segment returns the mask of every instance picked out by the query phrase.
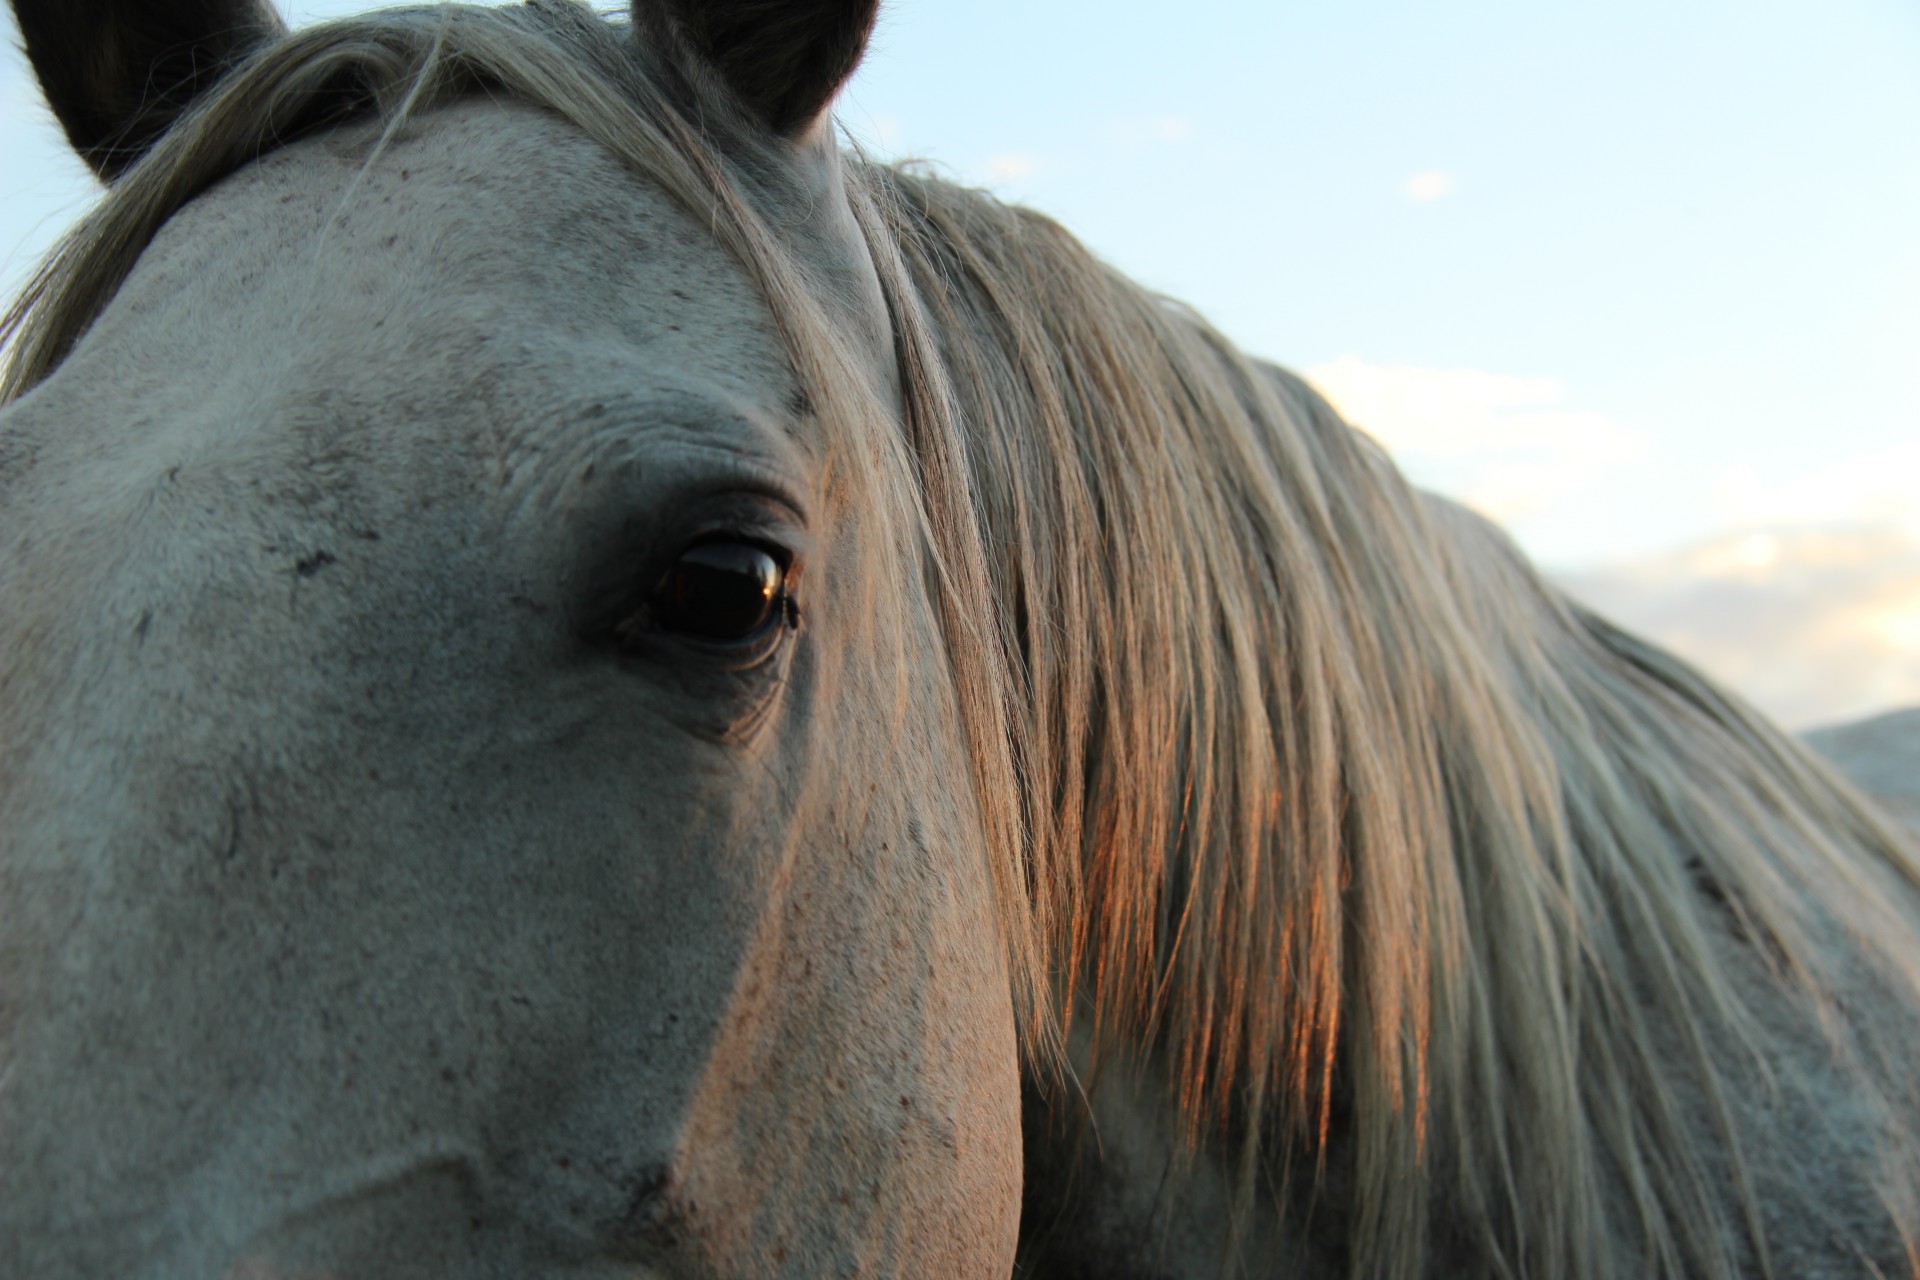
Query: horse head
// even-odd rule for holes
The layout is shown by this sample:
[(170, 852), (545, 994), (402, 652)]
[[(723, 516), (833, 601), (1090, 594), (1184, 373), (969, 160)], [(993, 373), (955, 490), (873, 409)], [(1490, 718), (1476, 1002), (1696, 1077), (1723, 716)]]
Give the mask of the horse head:
[(644, 1275), (1006, 1275), (1013, 1254), (1021, 1179), (1009, 884), (965, 726), (999, 713), (963, 707), (941, 581), (979, 569), (929, 531), (900, 417), (893, 325), (827, 122), (831, 99), (862, 54), (874, 3), (647, 2), (621, 27), (572, 6), (422, 11), (290, 36), (260, 0), (15, 3), (32, 60), (73, 145), (114, 187), (17, 350), (27, 368), (0, 430), (0, 1252), (10, 1273), (43, 1277)]
[(1416, 489), (1307, 386), (1120, 275), (1039, 214), (837, 148), (827, 114), (872, 29), (873, 0), (640, 0), (622, 23), (568, 0), (394, 11), (288, 33), (263, 0), (14, 0), (30, 55), (69, 140), (111, 185), (0, 326), (0, 1272), (35, 1277), (709, 1277), (1146, 1275), (1716, 1277), (1911, 1271), (1920, 1232), (1920, 858), (1909, 836), (1800, 746), (1695, 671), (1571, 602), (1482, 519)]

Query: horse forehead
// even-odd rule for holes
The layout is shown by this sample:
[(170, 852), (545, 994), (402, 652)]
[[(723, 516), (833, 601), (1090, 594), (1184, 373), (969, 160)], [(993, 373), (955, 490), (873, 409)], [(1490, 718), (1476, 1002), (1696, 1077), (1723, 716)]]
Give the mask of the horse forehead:
[[(381, 144), (376, 126), (359, 126), (297, 144), (239, 173), (176, 215), (157, 237), (96, 334), (115, 358), (155, 372), (155, 381), (205, 390), (245, 369), (248, 382), (276, 371), (296, 391), (312, 381), (331, 391), (388, 379), (398, 362), (412, 384), (444, 384), (450, 392), (541, 379), (543, 370), (580, 363), (592, 349), (617, 350), (685, 380), (713, 385), (728, 397), (777, 405), (791, 393), (792, 373), (769, 310), (744, 270), (694, 214), (564, 121), (530, 107), (475, 101), (441, 108)], [(197, 363), (204, 379), (181, 376)]]

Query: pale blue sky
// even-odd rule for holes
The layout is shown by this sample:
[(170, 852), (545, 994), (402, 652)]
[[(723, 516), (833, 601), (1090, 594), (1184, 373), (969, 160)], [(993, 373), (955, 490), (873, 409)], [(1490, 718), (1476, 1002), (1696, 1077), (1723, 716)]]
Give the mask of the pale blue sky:
[[(1805, 530), (1870, 525), (1920, 557), (1920, 0), (1622, 0), (1588, 7), (1480, 0), (1453, 3), (1197, 0), (1174, 9), (1122, 0), (896, 0), (841, 110), (844, 125), (882, 154), (914, 154), (1051, 213), (1137, 279), (1192, 302), (1245, 347), (1308, 373), (1424, 478), (1501, 515), (1548, 564), (1587, 571), (1649, 564), (1712, 540), (1739, 547), (1739, 565), (1768, 571)], [(0, 280), (10, 287), (85, 197), (86, 183), (27, 86), (21, 60), (11, 49), (0, 74)], [(1920, 576), (1874, 618), (1920, 637)], [(298, 22), (363, 6), (311, 0), (284, 6)]]
[[(1527, 522), (1542, 550), (1566, 560), (1595, 559), (1699, 535), (1717, 515), (1699, 502), (1707, 475), (1739, 458), (1776, 486), (1843, 453), (1864, 453), (1920, 438), (1920, 5), (1907, 0), (1617, 2), (1595, 7), (1515, 3), (1206, 3), (1184, 6), (1170, 28), (1162, 5), (953, 1), (897, 5), (843, 115), (871, 136), (878, 116), (895, 145), (983, 176), (997, 155), (1033, 171), (1000, 186), (1053, 213), (1137, 277), (1196, 303), (1245, 346), (1299, 368), (1352, 354), (1368, 362), (1561, 380), (1566, 410), (1604, 414), (1646, 448), (1592, 521), (1574, 512)], [(1425, 171), (1452, 175), (1453, 193), (1421, 204), (1404, 198), (1403, 184)]]

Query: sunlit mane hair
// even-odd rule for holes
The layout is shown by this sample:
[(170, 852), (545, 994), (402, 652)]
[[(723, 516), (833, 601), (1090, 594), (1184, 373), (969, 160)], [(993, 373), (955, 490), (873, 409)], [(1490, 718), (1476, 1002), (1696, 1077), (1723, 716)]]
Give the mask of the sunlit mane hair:
[(1350, 1275), (1414, 1277), (1443, 1257), (1500, 1276), (1724, 1276), (1768, 1260), (1729, 1106), (1734, 1092), (1764, 1080), (1765, 1009), (1729, 956), (1750, 945), (1771, 965), (1771, 993), (1819, 1016), (1905, 1150), (1914, 1150), (1909, 1067), (1829, 1008), (1829, 991), (1867, 972), (1911, 1005), (1920, 993), (1916, 940), (1888, 902), (1919, 880), (1911, 847), (1806, 751), (1677, 661), (1584, 612), (1540, 579), (1497, 530), (1403, 482), (1383, 452), (1294, 377), (1242, 355), (1191, 313), (1124, 280), (1047, 219), (922, 174), (848, 158), (846, 181), (893, 313), (905, 414), (874, 439), (875, 413), (798, 264), (768, 226), (751, 142), (674, 104), (697, 87), (582, 6), (545, 0), (517, 10), (443, 7), (326, 23), (274, 44), (237, 70), (117, 185), (52, 258), (8, 317), (0, 401), (21, 394), (55, 368), (110, 298), (162, 221), (200, 191), (273, 146), (354, 114), (404, 118), (462, 93), (499, 92), (560, 113), (703, 216), (761, 284), (823, 419), (844, 422), (836, 456), (862, 483), (902, 485), (931, 555), (1017, 989), (1042, 1072), (1062, 1014), (1089, 1020), (1097, 1053), (1137, 1055), (1157, 1067), (1193, 1141), (1238, 1158), (1244, 1194), (1304, 1207), (1338, 1168)]
[[(1442, 1225), (1471, 1273), (1525, 1276), (1730, 1275), (1742, 1250), (1769, 1269), (1728, 1107), (1733, 1080), (1765, 1078), (1756, 1056), (1764, 1015), (1728, 968), (1728, 940), (1743, 939), (1767, 955), (1785, 998), (1823, 1009), (1836, 948), (1871, 964), (1910, 1006), (1920, 969), (1910, 928), (1887, 904), (1916, 879), (1912, 846), (1807, 751), (1680, 662), (1583, 610), (1541, 579), (1500, 531), (1460, 507), (1410, 488), (1382, 452), (1294, 376), (1244, 356), (1187, 310), (1120, 277), (1046, 218), (919, 175), (867, 169), (912, 275), (964, 435), (1015, 692), (1036, 885), (1099, 1045), (1154, 1054), (1196, 1136), (1240, 1134), (1245, 1184), (1320, 1165), (1336, 1124), (1351, 1161), (1350, 1274), (1418, 1275)], [(1910, 1130), (1907, 1067), (1892, 1047), (1853, 1042), (1835, 1025), (1836, 1046), (1878, 1072), (1889, 1125)], [(1719, 1120), (1686, 1129), (1683, 1086)]]

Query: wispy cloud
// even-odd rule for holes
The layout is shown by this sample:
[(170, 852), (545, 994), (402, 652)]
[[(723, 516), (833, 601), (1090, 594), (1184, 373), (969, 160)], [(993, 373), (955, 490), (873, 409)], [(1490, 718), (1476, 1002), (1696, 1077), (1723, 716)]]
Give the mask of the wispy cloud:
[(1402, 194), (1408, 200), (1415, 203), (1430, 203), (1451, 195), (1458, 189), (1458, 181), (1455, 175), (1445, 171), (1429, 170), (1412, 175), (1402, 184)]
[(988, 155), (979, 169), (988, 185), (1014, 184), (1042, 174), (1055, 179), (1063, 172), (1079, 169), (1090, 152), (1101, 147), (1134, 153), (1155, 149), (1166, 150), (1181, 148), (1195, 141), (1197, 134), (1193, 122), (1183, 115), (1114, 118), (1103, 123), (1096, 137), (1085, 137), (1041, 151), (1011, 148)]
[(1189, 117), (1175, 114), (1147, 117), (1129, 116), (1110, 119), (1104, 127), (1105, 138), (1110, 145), (1126, 150), (1157, 145), (1181, 145), (1193, 141), (1196, 136), (1195, 126)]
[(1920, 537), (1920, 439), (1839, 460), (1782, 481), (1767, 481), (1746, 464), (1729, 467), (1715, 478), (1709, 495), (1719, 518), (1730, 525), (1783, 525), (1882, 524), (1905, 528)]
[(1920, 537), (1893, 526), (1812, 528), (1782, 526), (1740, 532), (1671, 553), (1561, 578), (1572, 592), (1610, 618), (1676, 652), (1738, 691), (1790, 727), (1801, 728), (1841, 721), (1896, 707), (1920, 705)]
[(1039, 157), (1030, 152), (1004, 152), (989, 157), (985, 165), (989, 181), (997, 183), (1017, 182), (1038, 173), (1043, 166)]
[[(1788, 480), (1769, 480), (1737, 465), (1701, 485), (1700, 502), (1728, 532), (1682, 548), (1561, 577), (1568, 587), (1604, 614), (1681, 655), (1792, 728), (1828, 724), (1920, 702), (1920, 445), (1920, 440), (1832, 463)], [(1348, 419), (1383, 443), (1417, 484), (1448, 494), (1527, 536), (1527, 520), (1580, 503), (1612, 502), (1612, 489), (1652, 452), (1643, 440), (1605, 414), (1577, 406), (1562, 381), (1469, 369), (1373, 364), (1350, 354), (1304, 371)]]
[(1643, 455), (1642, 440), (1602, 413), (1567, 406), (1567, 390), (1557, 378), (1515, 376), (1476, 370), (1376, 364), (1348, 355), (1303, 371), (1346, 417), (1382, 443), (1416, 482), (1457, 498), (1499, 522), (1519, 522), (1546, 511), (1569, 495), (1602, 481), (1610, 471)]
[(886, 113), (872, 114), (867, 118), (872, 142), (880, 148), (890, 152), (898, 150), (905, 137), (905, 127), (898, 117)]

